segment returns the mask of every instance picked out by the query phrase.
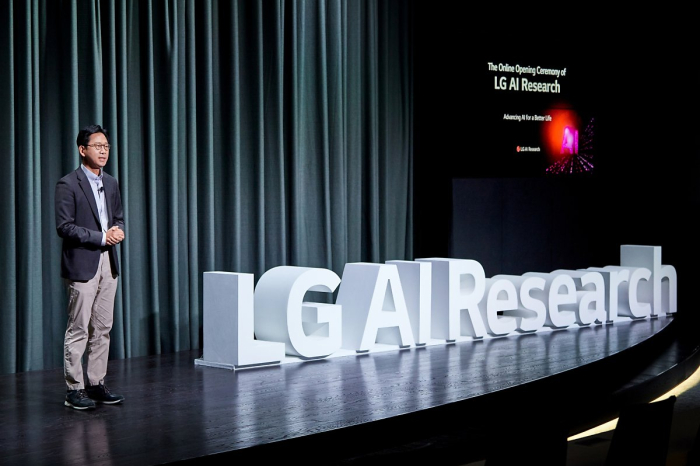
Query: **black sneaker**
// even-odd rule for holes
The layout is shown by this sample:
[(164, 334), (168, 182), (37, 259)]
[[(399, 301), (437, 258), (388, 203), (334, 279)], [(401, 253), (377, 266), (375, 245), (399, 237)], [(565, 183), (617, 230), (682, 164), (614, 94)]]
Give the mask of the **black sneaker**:
[(99, 384), (97, 385), (87, 385), (86, 388), (87, 396), (92, 400), (98, 403), (111, 404), (116, 404), (121, 402), (124, 400), (124, 396), (117, 394), (111, 393), (109, 389), (103, 384)]
[(96, 405), (94, 401), (87, 396), (86, 390), (82, 389), (77, 390), (68, 390), (64, 403), (65, 406), (71, 407), (79, 410), (94, 409)]

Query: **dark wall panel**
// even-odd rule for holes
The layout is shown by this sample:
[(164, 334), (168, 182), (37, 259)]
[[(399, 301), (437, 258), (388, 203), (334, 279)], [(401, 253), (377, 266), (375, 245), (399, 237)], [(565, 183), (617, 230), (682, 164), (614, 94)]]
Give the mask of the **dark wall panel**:
[[(617, 250), (605, 246), (616, 233), (612, 226), (605, 228), (611, 222), (602, 220), (610, 217), (609, 210), (601, 207), (601, 193), (590, 180), (543, 178), (462, 178), (453, 180), (451, 221), (449, 253), (450, 257), (477, 260), (483, 265), (487, 276), (499, 274), (521, 274), (529, 271), (549, 272), (558, 268), (579, 268), (617, 263)], [(599, 262), (606, 259), (614, 261), (604, 264)]]

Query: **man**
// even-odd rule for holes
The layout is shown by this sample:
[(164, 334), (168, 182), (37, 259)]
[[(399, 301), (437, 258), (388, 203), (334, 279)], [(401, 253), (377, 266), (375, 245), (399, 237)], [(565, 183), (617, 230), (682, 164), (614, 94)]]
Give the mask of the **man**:
[[(113, 321), (113, 308), (119, 272), (119, 265), (115, 246), (124, 240), (124, 222), (120, 191), (117, 180), (102, 170), (109, 158), (110, 150), (108, 132), (99, 125), (89, 125), (79, 131), (76, 142), (81, 159), (81, 166), (59, 180), (55, 192), (55, 210), (57, 233), (63, 239), (61, 269), (61, 275), (65, 280), (68, 290), (68, 321), (64, 342), (64, 375), (67, 386), (67, 392), (64, 404), (75, 409), (95, 409), (95, 403), (117, 404), (124, 400), (123, 396), (111, 392), (104, 383), (109, 352), (109, 335)], [(82, 358), (87, 349), (87, 385), (83, 377)]]

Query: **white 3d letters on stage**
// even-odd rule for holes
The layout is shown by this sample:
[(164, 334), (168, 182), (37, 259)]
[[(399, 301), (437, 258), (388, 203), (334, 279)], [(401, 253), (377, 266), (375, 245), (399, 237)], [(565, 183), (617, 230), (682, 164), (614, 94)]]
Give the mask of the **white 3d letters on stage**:
[(577, 302), (576, 291), (576, 287), (573, 278), (566, 273), (552, 274), (529, 272), (522, 275), (525, 277), (538, 277), (545, 280), (545, 288), (542, 297), (547, 300), (548, 306), (548, 312), (545, 321), (546, 326), (557, 329), (567, 328), (575, 322), (576, 302)]
[(424, 346), (431, 338), (431, 264), (426, 262), (420, 262), (395, 260), (385, 262), (397, 267), (404, 294), (405, 301), (409, 316), (410, 324), (413, 331), (414, 343), (418, 346)]
[[(236, 369), (422, 346), (502, 337), (518, 333), (529, 333), (595, 325), (603, 325), (673, 315), (677, 310), (677, 277), (675, 267), (661, 264), (661, 246), (622, 245), (620, 251), (620, 264), (574, 270), (556, 270), (550, 273), (530, 272), (520, 275), (497, 275), (486, 279), (482, 265), (470, 259), (428, 258), (413, 261), (395, 260), (384, 263), (347, 263), (341, 278), (329, 269), (289, 266), (274, 267), (261, 276), (253, 291), (253, 274), (205, 271), (203, 279), (203, 356), (194, 362), (198, 365)], [(335, 304), (304, 302), (306, 292), (326, 292), (330, 298), (337, 289)]]
[[(606, 266), (605, 270), (616, 271), (626, 279), (620, 281), (618, 296), (621, 307), (617, 314), (636, 319), (651, 317), (651, 285), (649, 281), (651, 276), (651, 270), (641, 267)], [(647, 302), (640, 302), (640, 298), (646, 301)], [(641, 280), (646, 283), (640, 283)]]
[(253, 304), (253, 274), (218, 272), (205, 272), (203, 276), (203, 336), (204, 343), (203, 358), (195, 360), (196, 364), (228, 368), (237, 368), (277, 363), (284, 359), (284, 345), (277, 343), (254, 339)]
[(342, 284), (336, 302), (342, 307), (343, 319), (343, 347), (360, 353), (369, 351), (375, 343), (391, 344), (406, 347), (414, 345), (414, 341), (403, 291), (397, 267), (391, 264), (351, 263), (345, 265)]
[[(484, 337), (486, 330), (479, 308), (479, 303), (484, 295), (485, 287), (485, 276), (483, 268), (477, 261), (472, 260), (441, 258), (425, 258), (416, 261), (430, 263), (432, 268), (432, 303), (431, 308), (433, 337), (453, 342), (463, 335), (479, 338)], [(462, 320), (462, 310), (467, 310), (469, 319)]]
[(260, 278), (256, 287), (255, 298), (255, 335), (260, 339), (284, 343), (287, 354), (309, 359), (325, 357), (340, 349), (341, 343), (342, 324), (339, 305), (318, 303), (302, 302), (307, 291), (312, 291), (332, 293), (340, 282), (340, 278), (333, 272), (326, 269), (282, 266), (271, 269)]
[(589, 271), (557, 270), (552, 272), (553, 275), (564, 274), (569, 275), (574, 281), (576, 287), (577, 299), (578, 303), (575, 318), (576, 323), (581, 326), (604, 323), (607, 315), (605, 304), (605, 284), (603, 276), (599, 273)]
[[(480, 308), (483, 319), (486, 324), (488, 333), (495, 336), (506, 335), (515, 331), (518, 327), (516, 317), (508, 314), (508, 312), (518, 310), (518, 294), (514, 283), (505, 279), (493, 279), (486, 279), (485, 291), (487, 298)], [(499, 316), (499, 312), (506, 315)]]
[(677, 310), (677, 278), (675, 269), (673, 266), (661, 264), (661, 247), (650, 246), (624, 245), (621, 248), (621, 254), (620, 265), (624, 267), (643, 267), (648, 269), (652, 272), (653, 282), (653, 294), (652, 314), (657, 316), (664, 313), (669, 314), (674, 314)]
[[(533, 332), (542, 328), (546, 319), (547, 310), (543, 299), (543, 295), (546, 282), (542, 277), (529, 277), (510, 275), (495, 275), (491, 280), (501, 279), (511, 282), (519, 290), (518, 295), (518, 305), (516, 309), (506, 311), (502, 311), (504, 315), (515, 317), (516, 325), (516, 331), (523, 333)], [(533, 295), (539, 295), (538, 299)]]

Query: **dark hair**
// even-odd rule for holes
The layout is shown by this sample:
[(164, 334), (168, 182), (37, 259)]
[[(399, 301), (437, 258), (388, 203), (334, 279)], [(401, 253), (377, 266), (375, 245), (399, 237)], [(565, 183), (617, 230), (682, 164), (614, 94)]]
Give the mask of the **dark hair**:
[(103, 128), (99, 125), (88, 125), (79, 131), (76, 141), (78, 147), (83, 146), (87, 146), (89, 143), (91, 135), (97, 133), (102, 133), (107, 139), (108, 144), (109, 142), (109, 136), (107, 130)]

